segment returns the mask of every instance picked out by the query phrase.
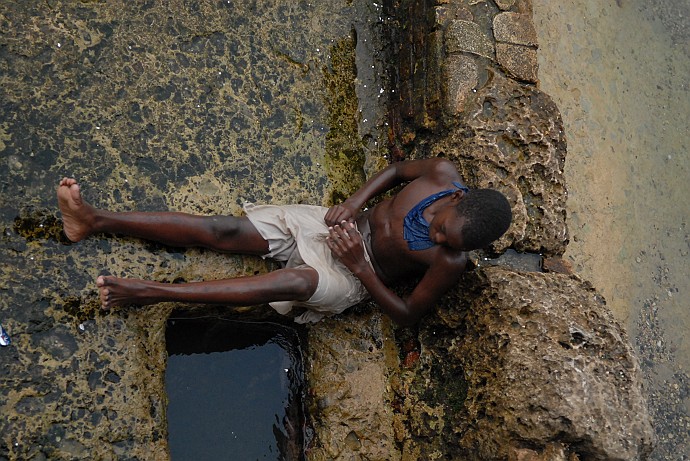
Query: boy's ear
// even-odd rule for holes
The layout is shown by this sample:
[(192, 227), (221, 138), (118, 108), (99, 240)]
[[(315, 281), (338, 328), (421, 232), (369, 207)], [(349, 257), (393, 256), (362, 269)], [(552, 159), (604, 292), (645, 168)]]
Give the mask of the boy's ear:
[(462, 190), (458, 190), (454, 192), (450, 195), (452, 201), (456, 203), (460, 201), (465, 196), (465, 192)]

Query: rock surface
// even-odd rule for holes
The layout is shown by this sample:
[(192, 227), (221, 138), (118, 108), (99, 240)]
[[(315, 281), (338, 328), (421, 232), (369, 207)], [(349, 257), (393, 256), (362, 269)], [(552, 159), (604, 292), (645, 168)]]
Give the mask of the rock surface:
[[(95, 239), (68, 246), (54, 212), (54, 183), (67, 172), (94, 186), (86, 197), (102, 206), (206, 213), (238, 213), (242, 200), (323, 203), (346, 194), (362, 179), (362, 137), (376, 138), (359, 119), (356, 97), (364, 91), (354, 57), (365, 41), (356, 42), (349, 22), (333, 24), (310, 13), (268, 4), (263, 12), (272, 19), (259, 28), (250, 14), (237, 15), (223, 2), (177, 3), (167, 5), (82, 2), (77, 5), (27, 3), (23, 9), (0, 8), (0, 63), (4, 79), (0, 130), (1, 172), (13, 181), (2, 183), (0, 212), (3, 222), (0, 310), (15, 342), (2, 350), (0, 459), (167, 459), (164, 382), (165, 350), (164, 327), (173, 306), (101, 314), (92, 280), (106, 267), (112, 274), (172, 281), (255, 274), (272, 268), (262, 262), (193, 250), (182, 252), (127, 239)], [(313, 430), (308, 459), (644, 459), (652, 440), (646, 408), (639, 387), (638, 367), (625, 337), (592, 287), (566, 275), (525, 273), (493, 267), (471, 271), (437, 311), (416, 328), (396, 329), (369, 304), (309, 328), (307, 377)], [(529, 1), (439, 1), (432, 15), (421, 2), (402, 1), (397, 20), (386, 20), (399, 53), (389, 135), (392, 159), (440, 154), (454, 160), (471, 187), (497, 187), (510, 198), (516, 216), (512, 228), (492, 249), (499, 253), (509, 248), (555, 256), (562, 254), (568, 239), (564, 213), (565, 189), (562, 173), (566, 145), (558, 110), (548, 96), (537, 89)], [(279, 27), (287, 21), (296, 30), (309, 23), (327, 37), (307, 37)], [(271, 310), (253, 309), (262, 320)], [(254, 62), (256, 55), (270, 55), (270, 60)], [(21, 209), (13, 200), (25, 196)]]
[(454, 121), (455, 125), (444, 138), (435, 143), (431, 149), (434, 154), (447, 156), (459, 164), (462, 175), (471, 187), (490, 187), (503, 191), (513, 205), (513, 222), (508, 232), (494, 244), (495, 251), (501, 252), (511, 246), (517, 250), (549, 254), (563, 254), (568, 241), (565, 211), (566, 190), (563, 174), (566, 152), (566, 142), (558, 109), (548, 96), (534, 87), (504, 77), (499, 74), (489, 74), (488, 81), (467, 99), (464, 112)]
[[(466, 278), (460, 288), (449, 296), (444, 306), (420, 328), (421, 355), (412, 379), (406, 380), (400, 391), (404, 401), (402, 419), (407, 421), (409, 438), (405, 441), (407, 459), (428, 459), (439, 450), (457, 459), (478, 460), (521, 459), (563, 459), (630, 460), (645, 459), (651, 450), (655, 438), (641, 386), (640, 369), (626, 334), (616, 322), (602, 299), (590, 285), (574, 277), (560, 274), (522, 273), (498, 267), (477, 270)], [(539, 456), (554, 450), (553, 443), (562, 445), (562, 456), (525, 458), (530, 451)], [(436, 422), (419, 427), (419, 420), (427, 417)], [(439, 446), (438, 438), (445, 438), (447, 446)]]

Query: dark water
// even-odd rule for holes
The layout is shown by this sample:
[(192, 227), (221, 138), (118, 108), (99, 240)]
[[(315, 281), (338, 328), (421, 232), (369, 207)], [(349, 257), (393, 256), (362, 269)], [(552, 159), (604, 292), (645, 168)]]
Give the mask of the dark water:
[(210, 318), (169, 320), (166, 335), (169, 356), (166, 373), (168, 439), (172, 460), (226, 460), (302, 459), (304, 412), (302, 404), (303, 374), (299, 335), (295, 330), (275, 324), (239, 322), (214, 317)]

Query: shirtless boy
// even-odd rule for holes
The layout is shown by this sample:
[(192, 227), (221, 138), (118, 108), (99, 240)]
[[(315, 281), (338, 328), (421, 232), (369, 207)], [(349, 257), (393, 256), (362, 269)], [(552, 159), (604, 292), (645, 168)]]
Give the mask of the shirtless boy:
[[(64, 178), (56, 190), (66, 236), (75, 243), (97, 232), (120, 234), (156, 241), (175, 247), (203, 247), (222, 252), (258, 255), (282, 261), (284, 268), (261, 275), (220, 280), (175, 284), (102, 276), (96, 278), (103, 308), (130, 304), (145, 305), (168, 301), (243, 306), (269, 303), (279, 312), (287, 314), (293, 304), (308, 308), (296, 321), (313, 321), (339, 312), (370, 297), (398, 324), (407, 325), (417, 322), (458, 280), (467, 265), (467, 251), (484, 247), (508, 230), (512, 216), (509, 204), (501, 193), (488, 189), (466, 190), (452, 161), (436, 158), (394, 163), (379, 172), (343, 203), (329, 208), (304, 205), (282, 206), (245, 206), (246, 216), (198, 216), (177, 212), (113, 212), (95, 208), (82, 199), (75, 179)], [(402, 183), (408, 183), (398, 194), (366, 211), (360, 211), (368, 200)], [(419, 281), (408, 297), (402, 299), (389, 287), (415, 280)]]

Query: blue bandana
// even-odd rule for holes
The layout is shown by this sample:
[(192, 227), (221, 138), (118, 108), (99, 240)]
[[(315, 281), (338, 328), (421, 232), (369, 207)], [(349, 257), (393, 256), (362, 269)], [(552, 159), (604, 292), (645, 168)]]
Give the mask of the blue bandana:
[(409, 249), (413, 251), (425, 250), (435, 245), (429, 238), (429, 224), (423, 216), (423, 211), (429, 206), (437, 200), (460, 190), (464, 191), (465, 193), (469, 192), (469, 188), (458, 182), (452, 182), (457, 189), (452, 189), (446, 190), (433, 194), (419, 202), (416, 206), (412, 208), (404, 218), (403, 229), (403, 235), (408, 244)]

